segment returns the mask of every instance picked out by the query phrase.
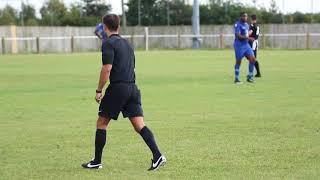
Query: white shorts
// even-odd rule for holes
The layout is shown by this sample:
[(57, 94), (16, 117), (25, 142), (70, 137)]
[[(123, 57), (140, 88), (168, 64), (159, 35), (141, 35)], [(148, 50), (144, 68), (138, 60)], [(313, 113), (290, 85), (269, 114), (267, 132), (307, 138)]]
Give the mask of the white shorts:
[(258, 50), (259, 43), (258, 40), (254, 40), (252, 44), (252, 50), (255, 50), (253, 51)]

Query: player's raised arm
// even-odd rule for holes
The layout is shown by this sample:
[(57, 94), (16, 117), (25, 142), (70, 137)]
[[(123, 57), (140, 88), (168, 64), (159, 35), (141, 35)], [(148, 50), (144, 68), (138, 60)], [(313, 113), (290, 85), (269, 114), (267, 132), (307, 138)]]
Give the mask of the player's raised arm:
[(102, 34), (103, 32), (103, 26), (101, 23), (97, 25), (95, 29), (94, 33), (101, 41), (103, 38)]
[(102, 38), (96, 29), (94, 32), (94, 33), (101, 41)]

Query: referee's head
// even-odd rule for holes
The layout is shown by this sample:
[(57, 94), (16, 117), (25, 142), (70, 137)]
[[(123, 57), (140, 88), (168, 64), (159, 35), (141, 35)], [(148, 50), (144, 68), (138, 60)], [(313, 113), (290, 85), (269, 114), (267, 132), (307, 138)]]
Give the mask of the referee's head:
[(118, 34), (120, 25), (120, 19), (118, 15), (114, 14), (106, 14), (103, 18), (102, 20), (104, 25), (104, 28), (108, 35), (109, 37), (112, 34)]

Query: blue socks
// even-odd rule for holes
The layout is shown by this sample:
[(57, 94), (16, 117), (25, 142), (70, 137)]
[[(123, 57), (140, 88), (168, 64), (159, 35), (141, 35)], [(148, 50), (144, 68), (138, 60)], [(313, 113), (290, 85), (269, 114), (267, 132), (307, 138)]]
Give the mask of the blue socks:
[[(254, 62), (249, 62), (249, 72), (247, 77), (248, 79), (252, 79), (253, 78), (254, 70), (255, 65), (256, 61), (252, 61)], [(235, 64), (234, 68), (235, 74), (235, 78), (236, 80), (240, 80), (240, 66), (239, 64)]]
[(247, 77), (248, 79), (252, 79), (254, 71), (255, 61), (251, 61), (253, 62), (249, 62), (249, 72)]
[(238, 80), (239, 80), (240, 72), (240, 64), (235, 64), (234, 68), (235, 70), (235, 79)]

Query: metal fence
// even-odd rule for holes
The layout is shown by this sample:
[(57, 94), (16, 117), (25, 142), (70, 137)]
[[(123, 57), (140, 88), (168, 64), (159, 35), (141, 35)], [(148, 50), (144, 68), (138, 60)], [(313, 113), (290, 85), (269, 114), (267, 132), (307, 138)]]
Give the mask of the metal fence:
[[(77, 52), (100, 51), (101, 45), (101, 41), (95, 36), (74, 36), (43, 37), (2, 37), (0, 45), (2, 54), (27, 53), (62, 53)], [(147, 51), (150, 49), (185, 49), (192, 48), (192, 44), (193, 38), (200, 38), (202, 48), (223, 49), (233, 47), (234, 34), (204, 34), (197, 36), (190, 34), (149, 34), (148, 28), (145, 27), (144, 34), (136, 35), (123, 35), (122, 37), (126, 38), (136, 49), (143, 49)], [(295, 49), (316, 49), (320, 48), (320, 33), (299, 33), (295, 34), (261, 34), (260, 39), (260, 48), (272, 48)]]

